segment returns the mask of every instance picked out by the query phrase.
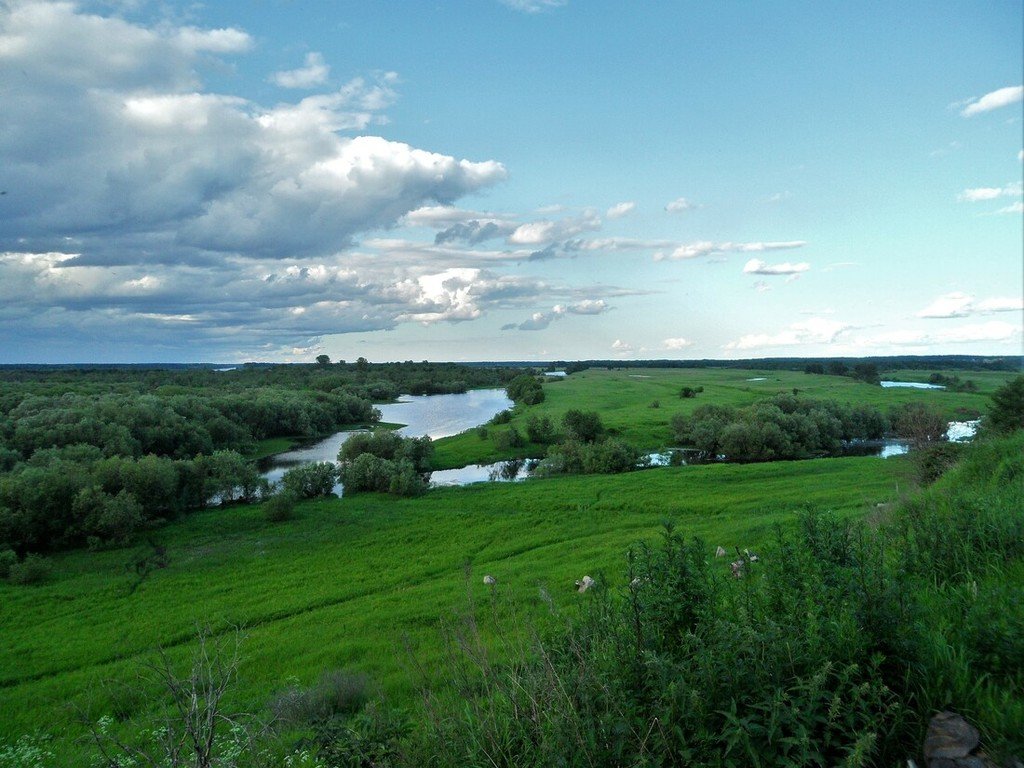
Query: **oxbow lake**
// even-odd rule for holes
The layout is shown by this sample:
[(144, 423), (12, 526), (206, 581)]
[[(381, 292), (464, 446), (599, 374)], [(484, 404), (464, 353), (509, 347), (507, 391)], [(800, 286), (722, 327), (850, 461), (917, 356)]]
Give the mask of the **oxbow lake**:
[[(503, 389), (483, 389), (460, 394), (418, 396), (402, 395), (397, 402), (376, 406), (382, 412), (382, 422), (404, 424), (397, 433), (409, 437), (427, 436), (436, 439), (457, 434), (487, 422), (498, 413), (513, 406)], [(336, 462), (339, 449), (350, 437), (362, 430), (338, 431), (325, 438), (264, 459), (260, 463), (260, 470), (271, 483), (278, 482), (288, 469), (313, 462)], [(529, 477), (534, 460), (516, 460), (432, 472), (431, 486), (456, 486), (488, 481), (518, 481)], [(878, 441), (864, 441), (848, 446), (844, 454), (885, 458), (906, 454), (911, 449), (907, 441), (887, 439)], [(946, 439), (958, 442), (970, 440), (977, 429), (978, 421), (950, 422)], [(647, 454), (652, 467), (669, 465), (672, 450)], [(881, 382), (918, 388), (935, 388), (931, 385), (898, 382)], [(341, 496), (342, 488), (339, 483), (334, 492)]]
[[(406, 437), (428, 436), (433, 439), (451, 436), (485, 423), (498, 413), (514, 405), (502, 389), (481, 389), (458, 394), (416, 396), (402, 395), (397, 402), (375, 406), (382, 412), (382, 422), (405, 425), (396, 431)], [(349, 430), (337, 432), (323, 439), (264, 459), (259, 466), (264, 475), (270, 482), (278, 482), (288, 469), (312, 462), (335, 462), (340, 448), (356, 431)], [(489, 466), (477, 466), (434, 472), (431, 483), (442, 485), (457, 485), (490, 479), (490, 473), (499, 465)], [(340, 484), (334, 491), (341, 493)]]

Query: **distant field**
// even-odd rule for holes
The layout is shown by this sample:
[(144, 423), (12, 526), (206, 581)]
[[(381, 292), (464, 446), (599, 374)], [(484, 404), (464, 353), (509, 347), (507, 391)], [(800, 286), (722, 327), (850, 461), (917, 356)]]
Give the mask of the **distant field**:
[[(897, 388), (885, 389), (843, 377), (805, 374), (801, 372), (722, 369), (590, 369), (561, 379), (552, 379), (545, 384), (546, 400), (538, 406), (517, 409), (511, 424), (525, 435), (526, 419), (533, 414), (549, 416), (557, 423), (568, 409), (597, 410), (607, 428), (631, 443), (652, 451), (672, 445), (671, 418), (678, 413), (688, 414), (701, 405), (709, 403), (742, 407), (778, 393), (798, 390), (801, 396), (888, 408), (901, 403), (924, 402), (937, 407), (949, 421), (986, 410), (991, 392), (1017, 374), (1009, 372), (943, 372), (973, 380), (979, 389), (975, 393)], [(436, 442), (435, 467), (439, 469), (508, 459), (508, 453), (498, 451), (491, 436), (483, 440), (474, 430)], [(900, 371), (886, 374), (886, 378), (927, 382), (930, 371)], [(705, 388), (696, 398), (680, 399), (679, 392), (683, 386)], [(516, 452), (520, 456), (540, 456), (543, 446), (529, 446)], [(489, 431), (498, 432), (508, 426), (497, 426)]]
[[(368, 671), (399, 701), (410, 692), (403, 645), (408, 643), (430, 670), (441, 654), (438, 620), (466, 607), (469, 594), (485, 601), (484, 573), (497, 576), (500, 593), (538, 607), (538, 585), (546, 585), (559, 603), (573, 602), (573, 580), (602, 572), (621, 585), (625, 550), (634, 541), (656, 537), (664, 520), (674, 521), (683, 534), (701, 536), (709, 547), (759, 547), (802, 508), (829, 509), (856, 517), (898, 497), (907, 486), (907, 461), (853, 458), (769, 464), (666, 468), (615, 476), (570, 477), (432, 491), (422, 498), (401, 500), (373, 495), (304, 503), (294, 521), (266, 524), (258, 507), (236, 507), (196, 513), (155, 533), (171, 562), (142, 581), (126, 565), (148, 548), (58, 555), (54, 581), (40, 587), (16, 587), (0, 582), (0, 713), (0, 743), (37, 730), (63, 734), (57, 745), (71, 764), (84, 764), (72, 707), (94, 704), (97, 712), (150, 707), (150, 692), (112, 693), (101, 681), (132, 681), (138, 662), (159, 645), (183, 656), (199, 622), (248, 627), (238, 705), (257, 709), (292, 677), (308, 683), (325, 668), (350, 667)], [(608, 423), (626, 429), (629, 410), (611, 408), (613, 390), (629, 382), (628, 376), (589, 372)], [(552, 384), (549, 408), (567, 407), (575, 382)], [(682, 379), (655, 375), (642, 386), (660, 387), (666, 400)], [(723, 379), (715, 386), (741, 400), (756, 396)]]

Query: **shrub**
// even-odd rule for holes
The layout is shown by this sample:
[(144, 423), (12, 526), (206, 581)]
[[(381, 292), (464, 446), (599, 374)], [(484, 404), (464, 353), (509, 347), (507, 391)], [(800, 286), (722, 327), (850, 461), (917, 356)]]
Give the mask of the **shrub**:
[(369, 680), (366, 675), (338, 669), (324, 672), (316, 683), (308, 687), (292, 686), (274, 696), (268, 704), (274, 721), (287, 726), (305, 728), (324, 724), (328, 721), (339, 716), (353, 714), (363, 707), (369, 698)]
[(984, 423), (986, 429), (996, 434), (1007, 434), (1015, 430), (1024, 429), (1024, 375), (1017, 377), (999, 388), (993, 393), (988, 415)]
[(528, 374), (523, 374), (513, 379), (506, 387), (507, 396), (516, 403), (521, 403), (525, 405), (536, 405), (545, 400), (545, 394), (541, 382), (538, 378)]
[(28, 554), (22, 562), (10, 564), (8, 578), (11, 583), (22, 585), (36, 585), (44, 583), (51, 577), (53, 570), (51, 560), (35, 554)]
[(514, 426), (495, 433), (494, 439), (495, 447), (500, 451), (507, 451), (525, 446), (526, 442), (520, 432)]
[(597, 412), (585, 412), (575, 409), (571, 409), (564, 414), (562, 421), (563, 426), (570, 439), (586, 442), (596, 442), (604, 433), (604, 427)]
[(916, 476), (919, 482), (924, 485), (934, 482), (957, 463), (962, 456), (965, 446), (959, 443), (951, 442), (939, 442), (919, 448), (911, 454)]
[(531, 415), (527, 421), (526, 430), (529, 441), (533, 443), (544, 444), (554, 442), (555, 438), (555, 429), (550, 417), (546, 416), (540, 417), (536, 415)]
[(8, 579), (12, 567), (17, 564), (18, 560), (16, 553), (13, 550), (7, 549), (5, 550), (0, 550), (0, 578)]
[(282, 522), (290, 519), (294, 516), (294, 512), (297, 500), (297, 496), (291, 492), (286, 490), (275, 494), (263, 502), (262, 507), (265, 519), (269, 522)]
[(290, 469), (283, 474), (281, 482), (285, 490), (292, 494), (295, 498), (306, 499), (331, 495), (337, 480), (337, 469), (331, 462), (317, 462)]

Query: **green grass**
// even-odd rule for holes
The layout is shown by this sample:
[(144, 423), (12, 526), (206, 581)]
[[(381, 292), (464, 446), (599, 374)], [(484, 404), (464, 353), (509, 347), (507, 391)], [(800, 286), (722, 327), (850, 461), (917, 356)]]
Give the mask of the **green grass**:
[[(805, 374), (801, 372), (724, 369), (590, 369), (544, 383), (545, 402), (529, 408), (517, 407), (511, 424), (525, 436), (526, 421), (530, 415), (549, 416), (558, 425), (564, 412), (572, 408), (598, 411), (606, 427), (614, 434), (641, 448), (657, 450), (674, 444), (670, 422), (675, 413), (689, 414), (700, 405), (709, 403), (741, 407), (782, 392), (792, 392), (794, 388), (804, 397), (887, 408), (904, 403), (923, 402), (938, 408), (949, 421), (971, 413), (982, 413), (987, 409), (991, 392), (1016, 375), (1010, 372), (959, 372), (961, 379), (972, 378), (980, 389), (975, 393), (878, 387), (843, 377)], [(510, 456), (497, 450), (492, 436), (509, 426), (489, 426), (487, 439), (483, 439), (473, 430), (435, 442), (434, 468), (441, 469), (502, 460)], [(927, 381), (930, 371), (897, 371), (891, 376), (908, 381)], [(544, 446), (527, 446), (514, 452), (521, 457), (541, 457)], [(705, 388), (696, 398), (681, 399), (678, 392), (683, 386)], [(650, 407), (657, 400), (659, 408)]]
[[(709, 548), (758, 546), (803, 508), (831, 509), (843, 515), (863, 515), (880, 503), (893, 501), (907, 485), (908, 462), (867, 458), (746, 465), (665, 468), (623, 475), (556, 478), (511, 485), (489, 484), (433, 491), (421, 498), (400, 500), (374, 495), (304, 503), (293, 521), (266, 524), (258, 507), (237, 507), (197, 513), (155, 532), (171, 561), (141, 581), (126, 565), (137, 550), (69, 553), (55, 558), (55, 579), (42, 587), (0, 586), (0, 712), (0, 744), (39, 729), (55, 734), (69, 764), (84, 759), (72, 740), (82, 735), (70, 708), (94, 704), (97, 716), (115, 706), (119, 697), (103, 688), (102, 681), (130, 681), (155, 646), (170, 648), (172, 656), (184, 657), (199, 624), (247, 627), (238, 705), (257, 709), (292, 677), (308, 684), (324, 669), (346, 667), (367, 671), (399, 702), (410, 693), (405, 648), (412, 648), (428, 669), (440, 660), (439, 619), (465, 607), (469, 596), (484, 599), (483, 574), (494, 574), (502, 592), (528, 606), (539, 606), (538, 585), (545, 585), (560, 599), (571, 600), (573, 581), (603, 571), (614, 580), (622, 573), (623, 554), (631, 542), (655, 537), (664, 521), (672, 520), (683, 534), (703, 537)], [(151, 691), (134, 706), (149, 707)]]
[(291, 450), (297, 444), (301, 442), (301, 438), (276, 437), (257, 441), (255, 448), (251, 453), (247, 454), (246, 458), (254, 460), (258, 460), (276, 454)]

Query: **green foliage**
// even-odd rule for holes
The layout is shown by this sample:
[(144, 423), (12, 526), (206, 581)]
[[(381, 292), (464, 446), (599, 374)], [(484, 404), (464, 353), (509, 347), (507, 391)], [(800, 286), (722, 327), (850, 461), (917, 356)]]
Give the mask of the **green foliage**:
[(364, 673), (338, 669), (325, 671), (314, 685), (307, 687), (293, 685), (276, 694), (268, 705), (274, 722), (280, 725), (299, 728), (307, 728), (326, 725), (332, 719), (354, 714), (366, 704), (370, 696), (369, 679)]
[(413, 496), (422, 494), (427, 488), (427, 482), (409, 459), (401, 458), (394, 460), (379, 457), (371, 453), (361, 453), (354, 459), (343, 462), (339, 473), (346, 497), (363, 492), (391, 493), (402, 496)]
[(293, 518), (298, 497), (290, 491), (286, 490), (274, 494), (265, 500), (262, 505), (264, 517), (268, 522), (282, 522)]
[(676, 439), (682, 443), (696, 448), (704, 458), (712, 459), (724, 454), (729, 461), (752, 462), (808, 458), (815, 456), (836, 454), (844, 441), (860, 438), (875, 439), (884, 435), (887, 422), (879, 410), (866, 406), (848, 406), (836, 402), (805, 399), (792, 394), (781, 394), (738, 410), (711, 404), (699, 406), (691, 415), (677, 414), (672, 420)]
[(627, 472), (637, 469), (644, 465), (644, 457), (642, 453), (624, 441), (616, 439), (609, 439), (595, 443), (586, 443), (570, 439), (551, 447), (546, 457), (538, 466), (534, 472), (539, 476), (547, 476), (563, 474), (609, 474)]
[(513, 426), (503, 430), (495, 430), (492, 434), (492, 438), (497, 449), (504, 453), (514, 449), (521, 448), (526, 445), (526, 441), (520, 432)]
[(1008, 434), (1016, 430), (1024, 429), (1024, 374), (1006, 383), (992, 394), (988, 415), (984, 422), (984, 429), (995, 434)]
[(548, 444), (554, 442), (556, 437), (554, 424), (549, 416), (538, 416), (532, 413), (527, 420), (526, 429), (527, 438), (531, 443), (542, 444)]
[(424, 472), (429, 470), (433, 449), (433, 444), (429, 437), (413, 438), (405, 438), (395, 432), (384, 430), (378, 430), (374, 432), (359, 433), (352, 435), (340, 448), (338, 459), (343, 465), (364, 454), (369, 454), (379, 458), (393, 461), (407, 460), (419, 471)]
[(603, 436), (605, 429), (599, 414), (595, 411), (586, 412), (576, 409), (571, 409), (563, 415), (562, 425), (569, 439), (591, 443), (596, 441)]
[(0, 579), (5, 579), (9, 577), (11, 568), (18, 563), (17, 554), (12, 550), (8, 549), (0, 550)]
[(899, 436), (922, 442), (937, 441), (943, 439), (947, 429), (947, 422), (943, 416), (938, 410), (923, 403), (906, 403), (895, 407), (890, 412), (890, 420), (894, 430)]
[(331, 495), (337, 480), (337, 469), (331, 462), (317, 462), (295, 467), (286, 471), (282, 477), (281, 482), (283, 489), (299, 500)]
[(518, 404), (535, 405), (544, 401), (545, 395), (542, 385), (542, 379), (530, 374), (521, 374), (508, 383), (506, 391), (509, 398)]
[(12, 584), (21, 585), (36, 585), (43, 584), (51, 578), (53, 571), (52, 561), (36, 554), (28, 554), (21, 562), (10, 564), (8, 568), (8, 579)]
[(918, 481), (924, 485), (934, 482), (958, 462), (966, 448), (964, 444), (953, 442), (936, 442), (921, 447), (911, 453), (911, 459), (914, 464)]

